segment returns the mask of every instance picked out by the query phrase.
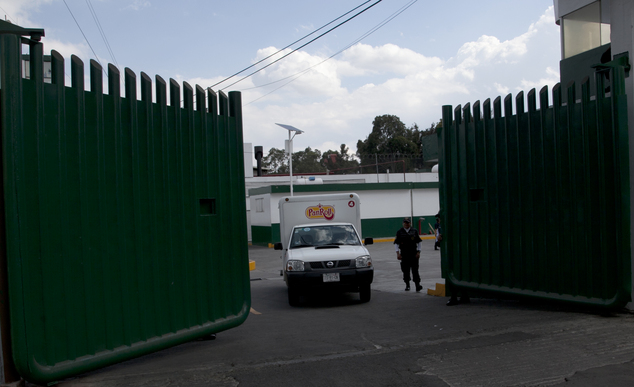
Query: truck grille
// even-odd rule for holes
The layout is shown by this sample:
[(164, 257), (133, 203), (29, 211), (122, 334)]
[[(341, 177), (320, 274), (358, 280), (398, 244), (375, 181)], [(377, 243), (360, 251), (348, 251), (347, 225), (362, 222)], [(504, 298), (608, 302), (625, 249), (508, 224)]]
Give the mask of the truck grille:
[[(351, 262), (351, 260), (343, 260), (335, 261), (337, 260), (333, 261), (311, 262), (310, 263), (310, 267), (313, 269), (325, 269), (338, 268), (349, 267)], [(331, 267), (328, 267), (327, 264), (329, 262), (333, 262), (335, 264)]]

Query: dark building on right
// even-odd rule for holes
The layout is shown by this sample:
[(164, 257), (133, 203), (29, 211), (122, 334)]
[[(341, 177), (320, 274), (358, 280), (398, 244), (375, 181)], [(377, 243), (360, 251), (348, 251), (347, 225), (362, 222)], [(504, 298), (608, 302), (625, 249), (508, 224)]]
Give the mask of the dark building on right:
[(438, 136), (440, 215), (444, 224), (441, 245), (441, 270), (449, 293), (498, 294), (579, 304), (610, 309), (632, 308), (633, 229), (631, 225), (634, 207), (632, 189), (634, 164), (634, 74), (630, 75), (634, 37), (634, 0), (555, 0), (554, 5), (557, 23), (561, 28), (562, 57), (560, 67), (561, 82), (550, 90), (546, 87), (457, 106), (443, 105), (442, 126)]
[[(580, 86), (585, 77), (593, 77), (597, 68), (614, 64), (626, 64), (631, 67), (634, 51), (634, 0), (554, 0), (554, 4), (556, 23), (560, 26), (561, 46), (560, 77), (563, 88), (574, 81), (577, 87), (577, 98), (581, 95)], [(634, 182), (634, 106), (634, 74), (626, 67), (625, 90), (627, 98), (627, 107), (629, 142), (629, 160), (630, 182)], [(630, 219), (634, 219), (634, 195), (630, 184)], [(595, 83), (591, 82), (591, 94), (596, 96)], [(634, 234), (630, 233), (630, 242), (634, 241)], [(628, 307), (633, 307), (631, 302)], [(611, 90), (605, 90), (609, 94)], [(564, 92), (564, 101), (566, 96)]]
[[(605, 64), (615, 60), (631, 64), (634, 51), (634, 0), (554, 0), (556, 23), (561, 27), (561, 49), (560, 74), (562, 86), (567, 86), (570, 82), (574, 81), (579, 89), (583, 79), (587, 76), (592, 78), (598, 65)], [(626, 91), (629, 107), (628, 111), (630, 117), (634, 117), (634, 78), (626, 73)], [(631, 135), (634, 127), (630, 118), (629, 127)], [(592, 94), (597, 93), (592, 83)]]

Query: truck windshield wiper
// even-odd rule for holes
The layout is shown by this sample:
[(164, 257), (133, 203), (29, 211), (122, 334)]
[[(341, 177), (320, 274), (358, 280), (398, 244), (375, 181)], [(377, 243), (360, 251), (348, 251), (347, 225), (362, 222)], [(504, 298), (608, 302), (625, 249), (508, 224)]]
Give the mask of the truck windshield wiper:
[(315, 249), (322, 249), (335, 248), (339, 248), (339, 245), (341, 244), (327, 244), (329, 245), (324, 245), (316, 246)]
[(309, 244), (303, 244), (299, 245), (296, 245), (291, 247), (291, 249), (307, 247), (312, 247), (315, 245)]

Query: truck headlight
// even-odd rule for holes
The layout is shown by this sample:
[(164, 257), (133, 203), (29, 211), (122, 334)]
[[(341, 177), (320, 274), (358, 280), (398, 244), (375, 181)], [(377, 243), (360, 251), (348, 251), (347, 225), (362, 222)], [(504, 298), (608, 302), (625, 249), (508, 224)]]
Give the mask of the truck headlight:
[(286, 266), (286, 270), (289, 271), (304, 271), (304, 263), (303, 261), (295, 260), (288, 260)]
[(365, 255), (356, 258), (356, 267), (359, 268), (364, 268), (371, 267), (372, 265), (372, 261), (370, 256), (369, 255)]

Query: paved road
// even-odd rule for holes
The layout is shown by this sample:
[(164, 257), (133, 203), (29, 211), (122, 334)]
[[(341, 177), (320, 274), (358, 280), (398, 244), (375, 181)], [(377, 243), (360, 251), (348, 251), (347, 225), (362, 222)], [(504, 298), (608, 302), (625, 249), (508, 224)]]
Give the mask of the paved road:
[(279, 274), (281, 263), (278, 251), (260, 247), (250, 247), (250, 256), (256, 263), (256, 270), (252, 272), (252, 313), (242, 326), (220, 333), (214, 341), (196, 341), (61, 382), (59, 386), (222, 386), (438, 386), (626, 386), (634, 384), (634, 316), (626, 312), (604, 316), (572, 307), (490, 299), (473, 299), (471, 304), (446, 307), (446, 298), (426, 295), (426, 289), (440, 281), (439, 255), (433, 248), (433, 241), (425, 241), (420, 267), (425, 289), (422, 293), (405, 292), (391, 243), (380, 243), (370, 246), (376, 270), (372, 298), (369, 303), (359, 303), (357, 294), (329, 295), (309, 298), (301, 307), (288, 306), (285, 286)]

